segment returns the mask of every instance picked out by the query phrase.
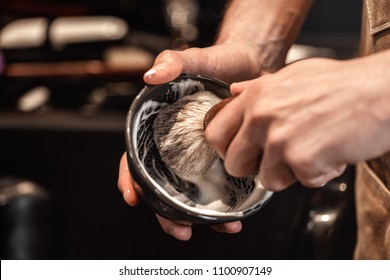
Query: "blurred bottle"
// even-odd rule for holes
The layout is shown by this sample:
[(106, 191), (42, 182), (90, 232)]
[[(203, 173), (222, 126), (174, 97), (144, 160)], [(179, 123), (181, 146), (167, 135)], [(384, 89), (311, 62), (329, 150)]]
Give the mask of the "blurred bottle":
[(49, 256), (49, 198), (47, 192), (41, 187), (29, 181), (13, 178), (2, 178), (0, 181), (0, 221), (2, 230), (0, 234), (1, 254), (1, 259), (47, 259)]

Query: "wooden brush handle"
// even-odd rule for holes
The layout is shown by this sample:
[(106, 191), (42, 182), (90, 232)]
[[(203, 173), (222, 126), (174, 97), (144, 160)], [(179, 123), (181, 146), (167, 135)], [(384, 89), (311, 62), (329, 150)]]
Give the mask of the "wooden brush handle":
[(226, 106), (229, 102), (233, 100), (234, 97), (233, 96), (231, 97), (224, 99), (212, 107), (206, 114), (204, 118), (204, 122), (203, 124), (205, 130), (206, 128), (211, 121), (217, 114), (220, 110)]

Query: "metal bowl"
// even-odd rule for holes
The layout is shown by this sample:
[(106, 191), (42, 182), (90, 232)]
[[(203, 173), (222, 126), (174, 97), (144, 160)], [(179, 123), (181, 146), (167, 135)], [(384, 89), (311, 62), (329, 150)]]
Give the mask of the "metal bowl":
[[(232, 177), (223, 169), (223, 161), (219, 158), (222, 172), (218, 178), (218, 184), (211, 188), (203, 189), (195, 182), (188, 181), (175, 174), (162, 160), (153, 137), (153, 123), (156, 117), (162, 109), (187, 95), (206, 90), (213, 93), (222, 99), (231, 96), (228, 84), (214, 78), (197, 75), (183, 74), (171, 82), (155, 86), (146, 85), (135, 98), (128, 113), (126, 124), (126, 137), (128, 164), (134, 180), (137, 184), (136, 190), (144, 201), (159, 215), (183, 224), (206, 223), (218, 223), (239, 220), (252, 215), (260, 210), (272, 196), (272, 192), (265, 190), (261, 185), (256, 175), (239, 178)], [(209, 199), (207, 203), (203, 202), (205, 197)]]

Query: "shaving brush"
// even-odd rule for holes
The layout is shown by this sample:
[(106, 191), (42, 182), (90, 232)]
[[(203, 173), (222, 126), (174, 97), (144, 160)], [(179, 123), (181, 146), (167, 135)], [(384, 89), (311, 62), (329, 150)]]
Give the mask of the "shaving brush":
[(156, 118), (153, 125), (155, 142), (159, 150), (162, 160), (178, 175), (184, 178), (205, 174), (212, 164), (217, 160), (218, 156), (214, 149), (207, 143), (204, 134), (205, 125), (207, 125), (213, 115), (208, 114), (209, 110), (221, 101), (221, 99), (209, 91), (201, 91), (190, 95), (186, 96), (178, 100), (174, 103), (162, 109)]
[(202, 91), (188, 95), (167, 106), (162, 109), (156, 118), (153, 125), (154, 133), (154, 140), (159, 150), (161, 158), (174, 173), (185, 180), (193, 183), (198, 186), (198, 196), (197, 194), (198, 208), (203, 205), (217, 209), (226, 209), (226, 203), (221, 200), (229, 185), (226, 180), (226, 174), (223, 165), (216, 152), (206, 141), (204, 131), (208, 124), (221, 108), (227, 103), (226, 99), (223, 101), (213, 93), (208, 91)]

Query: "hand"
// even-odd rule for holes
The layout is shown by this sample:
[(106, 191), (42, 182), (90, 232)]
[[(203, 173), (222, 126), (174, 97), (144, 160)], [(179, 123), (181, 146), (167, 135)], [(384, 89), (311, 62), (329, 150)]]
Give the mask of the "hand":
[[(126, 154), (123, 154), (120, 163), (118, 181), (118, 187), (122, 194), (124, 199), (129, 205), (133, 206), (137, 205), (141, 201), (135, 189), (138, 187), (137, 185), (133, 180), (130, 172), (128, 168)], [(162, 217), (156, 214), (158, 220), (162, 228), (166, 233), (171, 235), (177, 239), (185, 241), (190, 239), (192, 234), (192, 230), (190, 226), (182, 225), (169, 220)], [(240, 221), (236, 221), (238, 222), (234, 222), (216, 225), (211, 226), (214, 230), (225, 233), (236, 233), (240, 231), (242, 226)]]
[(144, 74), (144, 81), (149, 84), (159, 84), (169, 82), (176, 78), (183, 72), (188, 73), (205, 75), (220, 79), (228, 83), (245, 80), (257, 77), (261, 74), (267, 72), (267, 69), (263, 69), (258, 56), (257, 49), (251, 46), (247, 46), (243, 44), (230, 44), (224, 44), (216, 45), (206, 48), (192, 48), (181, 51), (173, 51), (167, 50), (158, 55), (152, 68)]
[(325, 59), (311, 59), (300, 61), (286, 67), (275, 74), (271, 74), (249, 81), (231, 85), (231, 91), (236, 97), (219, 112), (206, 128), (206, 137), (224, 160), (225, 167), (232, 176), (243, 176), (258, 171), (262, 182), (266, 188), (276, 191), (281, 190), (298, 180), (304, 185), (310, 187), (318, 187), (341, 174), (348, 164), (376, 157), (390, 150), (390, 108), (388, 104), (390, 97), (388, 68), (390, 52), (384, 54), (347, 61), (337, 61)]

